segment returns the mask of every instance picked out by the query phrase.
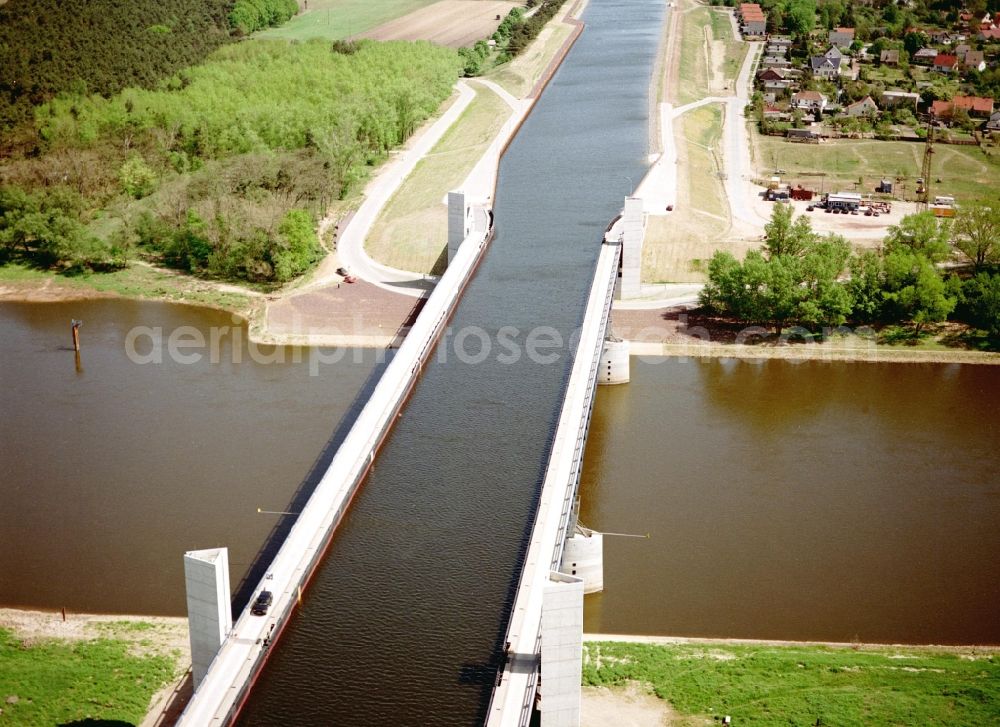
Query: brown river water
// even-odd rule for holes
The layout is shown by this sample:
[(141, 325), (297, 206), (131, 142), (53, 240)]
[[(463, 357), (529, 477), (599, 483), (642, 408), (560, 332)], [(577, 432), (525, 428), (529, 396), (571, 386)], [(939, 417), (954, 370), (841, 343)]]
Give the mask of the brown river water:
[[(631, 384), (599, 389), (581, 491), (583, 523), (600, 530), (651, 535), (650, 539), (605, 538), (605, 593), (587, 597), (585, 629), (596, 632), (927, 643), (1000, 643), (1000, 422), (1000, 367), (958, 365), (807, 363), (634, 358)], [(336, 440), (376, 365), (374, 352), (347, 352), (338, 363), (315, 363), (307, 350), (264, 347), (250, 355), (243, 332), (227, 314), (187, 307), (120, 301), (0, 306), (0, 606), (179, 615), (184, 613), (182, 554), (187, 549), (228, 545), (234, 590), (281, 516), (258, 514), (256, 509), (293, 511), (314, 463)], [(174, 362), (165, 346), (170, 332), (185, 325), (222, 332), (217, 364), (206, 347), (198, 363)], [(124, 343), (134, 325), (163, 328), (163, 364), (130, 361)], [(83, 318), (81, 372), (68, 345), (70, 317)], [(150, 355), (149, 337), (136, 341), (136, 353)]]

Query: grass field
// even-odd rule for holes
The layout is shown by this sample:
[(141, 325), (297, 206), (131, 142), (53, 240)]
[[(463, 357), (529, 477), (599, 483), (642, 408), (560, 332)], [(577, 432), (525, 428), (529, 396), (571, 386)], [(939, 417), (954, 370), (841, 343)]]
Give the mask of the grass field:
[(804, 646), (731, 645), (590, 643), (585, 645), (583, 680), (586, 685), (621, 685), (630, 680), (651, 684), (657, 696), (665, 700), (690, 723), (718, 720), (729, 714), (734, 725), (984, 725), (1000, 722), (1000, 662), (994, 652), (974, 653), (967, 648), (958, 653), (916, 648), (866, 647), (860, 649)]
[(175, 668), (174, 658), (161, 654), (135, 654), (132, 642), (105, 638), (75, 642), (48, 640), (24, 642), (5, 629), (0, 629), (0, 694), (4, 699), (0, 723), (13, 725), (100, 724), (140, 724), (154, 693), (174, 678)]
[[(920, 176), (924, 147), (921, 143), (868, 140), (835, 140), (818, 144), (790, 143), (779, 137), (762, 136), (754, 133), (755, 163), (759, 177), (770, 176), (775, 168), (783, 170), (783, 181), (825, 191), (854, 190), (854, 183), (861, 179), (860, 191), (871, 192), (879, 179), (903, 177), (897, 196), (912, 198), (915, 192), (915, 179)], [(937, 144), (933, 158), (931, 195), (952, 195), (960, 202), (981, 199), (997, 200), (1000, 190), (1000, 154), (994, 152), (988, 155), (977, 147)]]
[(299, 0), (301, 7), (307, 8), (282, 26), (259, 32), (255, 37), (274, 39), (297, 40), (316, 38), (335, 40), (358, 34), (432, 3), (437, 0), (329, 0)]
[(715, 10), (711, 13), (712, 31), (714, 40), (724, 42), (725, 52), (723, 61), (720, 69), (725, 78), (730, 81), (735, 81), (749, 48), (748, 44), (734, 38), (732, 24), (727, 13)]
[(447, 210), (442, 201), (448, 191), (460, 186), (510, 115), (510, 109), (498, 95), (484, 87), (479, 87), (475, 98), (455, 123), (407, 178), (377, 219), (365, 243), (366, 250), (373, 259), (393, 267), (418, 272), (442, 272), (435, 267), (447, 242)]
[(705, 280), (704, 265), (716, 249), (726, 249), (741, 257), (752, 244), (747, 241), (725, 239), (729, 228), (728, 207), (719, 173), (720, 158), (718, 152), (722, 129), (722, 106), (712, 104), (687, 113), (674, 123), (680, 130), (679, 142), (684, 141), (679, 150), (683, 172), (678, 178), (678, 202), (673, 213), (665, 216), (650, 216), (647, 221), (647, 229), (643, 250), (642, 280), (649, 283), (672, 282), (701, 282)]
[(681, 15), (680, 41), (681, 45), (678, 75), (678, 87), (675, 93), (676, 104), (681, 105), (695, 101), (708, 95), (709, 75), (709, 54), (706, 46), (705, 27), (710, 26), (713, 13), (706, 7), (698, 7)]

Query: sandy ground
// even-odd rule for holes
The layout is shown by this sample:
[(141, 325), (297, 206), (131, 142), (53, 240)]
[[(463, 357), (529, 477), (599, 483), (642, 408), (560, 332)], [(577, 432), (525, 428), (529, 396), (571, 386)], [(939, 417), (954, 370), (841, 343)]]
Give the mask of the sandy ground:
[(690, 720), (681, 721), (667, 702), (658, 698), (645, 686), (637, 682), (629, 682), (626, 686), (613, 688), (603, 687), (584, 687), (582, 695), (582, 727), (607, 727), (611, 725), (618, 727), (659, 727), (664, 725), (691, 724)]
[[(186, 701), (184, 698), (174, 699), (175, 695), (183, 697), (185, 690), (190, 696), (190, 681), (187, 674), (191, 661), (187, 619), (180, 617), (81, 614), (67, 613), (64, 620), (61, 612), (53, 612), (0, 608), (0, 627), (11, 631), (27, 645), (45, 639), (76, 641), (108, 638), (129, 642), (131, 652), (140, 655), (153, 654), (170, 656), (176, 660), (175, 680), (153, 696), (147, 716), (141, 727), (154, 727), (173, 723)], [(140, 630), (133, 628), (136, 623), (152, 624), (152, 628)]]
[(265, 315), (266, 333), (255, 333), (255, 338), (266, 342), (271, 336), (286, 344), (340, 345), (353, 346), (385, 346), (396, 342), (400, 329), (411, 325), (423, 304), (423, 300), (404, 295), (397, 295), (361, 280), (351, 284), (343, 283), (329, 285), (323, 288), (269, 302)]
[(363, 33), (359, 37), (372, 38), (378, 40), (426, 40), (444, 46), (456, 48), (473, 45), (477, 41), (488, 38), (497, 28), (501, 19), (521, 3), (493, 0), (442, 0), (431, 5), (420, 9)]

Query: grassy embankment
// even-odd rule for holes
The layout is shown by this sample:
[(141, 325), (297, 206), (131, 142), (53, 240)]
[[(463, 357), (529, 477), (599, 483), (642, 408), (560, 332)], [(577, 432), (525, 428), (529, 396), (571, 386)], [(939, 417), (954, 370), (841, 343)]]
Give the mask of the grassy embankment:
[[(897, 190), (897, 195), (912, 198), (915, 192), (915, 180), (920, 174), (925, 145), (918, 143), (869, 140), (835, 140), (818, 144), (790, 143), (779, 137), (762, 136), (752, 131), (756, 157), (754, 161), (759, 175), (771, 174), (776, 167), (782, 169), (782, 180), (816, 189), (822, 187), (825, 191), (854, 190), (854, 184), (862, 178), (861, 190), (871, 191), (880, 179), (902, 177), (906, 186)], [(934, 148), (932, 183), (932, 195), (952, 195), (960, 202), (986, 198), (995, 201), (997, 197), (997, 181), (1000, 177), (1000, 153), (987, 154), (978, 147), (937, 144)]]
[[(721, 178), (721, 161), (722, 107), (718, 104), (710, 104), (691, 111), (674, 120), (674, 134), (678, 152), (678, 202), (672, 215), (648, 217), (644, 247), (642, 279), (646, 282), (700, 282), (705, 279), (700, 265), (721, 247), (741, 256), (749, 245), (743, 241), (726, 241), (726, 234), (729, 229), (728, 207)], [(675, 12), (672, 22), (679, 24), (670, 31), (675, 34), (675, 57), (667, 59), (667, 69), (676, 64), (677, 87), (669, 86), (670, 71), (663, 95), (677, 107), (704, 98), (710, 85), (732, 87), (746, 53), (746, 44), (733, 39), (730, 21), (723, 13), (704, 7), (697, 7), (689, 12)], [(712, 68), (712, 44), (715, 44), (715, 77)]]
[(22, 639), (9, 630), (0, 628), (0, 694), (4, 699), (0, 723), (14, 725), (94, 724), (137, 724), (141, 722), (155, 693), (179, 676), (179, 652), (164, 651), (158, 644), (160, 626), (144, 622), (119, 621), (95, 624), (87, 640), (71, 641), (52, 639)]
[(586, 685), (622, 685), (631, 680), (651, 685), (656, 695), (667, 702), (682, 716), (682, 724), (703, 724), (729, 714), (738, 725), (995, 724), (1000, 717), (1000, 664), (994, 651), (931, 649), (915, 647), (863, 647), (858, 649), (815, 646), (721, 645), (692, 643), (659, 645), (600, 642), (585, 644), (583, 680)]
[(245, 317), (251, 317), (256, 297), (248, 287), (246, 294), (170, 270), (160, 269), (136, 263), (124, 269), (107, 272), (84, 272), (70, 276), (15, 263), (0, 266), (0, 302), (6, 298), (16, 300), (53, 301), (92, 297), (96, 294), (138, 299), (160, 300), (204, 306), (233, 312)]
[(459, 187), (509, 117), (512, 110), (498, 95), (484, 87), (480, 87), (474, 99), (455, 123), (407, 178), (377, 219), (366, 241), (366, 249), (373, 259), (396, 268), (427, 273), (442, 273), (445, 261), (440, 257), (447, 243), (447, 209), (442, 200), (447, 191)]
[(525, 98), (541, 77), (549, 63), (573, 31), (573, 27), (563, 21), (576, 2), (566, 1), (552, 20), (544, 27), (534, 41), (509, 63), (503, 65), (488, 73), (483, 77), (497, 83), (514, 96), (520, 98)]
[(369, 0), (308, 0), (308, 8), (283, 25), (260, 32), (255, 37), (268, 39), (301, 40), (316, 38), (337, 40), (361, 33), (432, 3), (437, 0), (380, 0), (376, 2)]
[[(512, 113), (509, 107), (497, 94), (479, 85), (476, 98), (427, 156), (406, 179), (380, 215), (366, 241), (366, 249), (373, 258), (387, 265), (417, 272), (441, 272), (441, 254), (447, 240), (447, 210), (443, 200), (448, 191), (459, 186), (475, 165)], [(516, 97), (522, 98), (528, 94), (572, 31), (572, 26), (561, 21), (574, 3), (567, 2), (527, 48), (512, 61), (486, 74), (484, 78), (495, 82)]]

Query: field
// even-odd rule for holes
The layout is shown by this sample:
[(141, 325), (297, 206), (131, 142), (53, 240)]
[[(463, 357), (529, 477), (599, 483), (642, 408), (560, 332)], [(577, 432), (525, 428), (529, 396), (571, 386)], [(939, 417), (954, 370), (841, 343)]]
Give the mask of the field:
[[(897, 186), (897, 196), (912, 199), (915, 193), (915, 179), (920, 176), (924, 147), (922, 143), (867, 140), (835, 140), (818, 144), (790, 143), (781, 138), (754, 134), (755, 163), (759, 177), (769, 177), (776, 168), (782, 170), (783, 181), (825, 191), (854, 189), (854, 183), (862, 180), (858, 191), (871, 192), (880, 178), (904, 178)], [(1000, 153), (987, 154), (977, 147), (937, 144), (934, 149), (931, 195), (952, 195), (960, 202), (986, 198), (996, 199), (1000, 177)]]
[(366, 249), (373, 259), (393, 267), (416, 272), (442, 272), (438, 263), (447, 242), (447, 209), (443, 200), (448, 191), (459, 186), (485, 151), (510, 114), (510, 108), (496, 93), (479, 86), (476, 97), (455, 123), (406, 179), (378, 217), (366, 241)]
[(426, 40), (437, 44), (455, 48), (472, 45), (476, 42), (487, 38), (495, 31), (500, 22), (497, 17), (503, 18), (520, 3), (498, 0), (441, 0), (357, 35), (378, 40)]
[(744, 43), (733, 38), (731, 23), (726, 14), (708, 8), (695, 5), (693, 9), (683, 12), (675, 11), (673, 22), (680, 22), (679, 35), (680, 41), (676, 87), (673, 91), (673, 99), (676, 105), (682, 105), (710, 95), (728, 95), (728, 88), (737, 74), (748, 46)]
[(303, 11), (281, 27), (269, 29), (259, 33), (254, 37), (294, 40), (317, 38), (336, 40), (363, 33), (413, 11), (432, 4), (434, 0), (342, 0), (299, 0)]
[(726, 249), (741, 257), (751, 245), (747, 242), (725, 240), (730, 225), (724, 191), (719, 175), (720, 167), (719, 143), (722, 131), (722, 114), (720, 105), (711, 104), (694, 110), (675, 121), (675, 137), (678, 142), (679, 168), (683, 173), (678, 176), (678, 197), (675, 211), (667, 216), (649, 216), (643, 252), (642, 280), (650, 283), (671, 282), (702, 282), (705, 278), (702, 267), (717, 249)]
[(633, 681), (651, 685), (656, 695), (670, 704), (680, 724), (705, 724), (730, 714), (734, 725), (913, 725), (949, 724), (975, 725), (996, 724), (1000, 715), (1000, 663), (994, 651), (959, 647), (953, 650), (910, 647), (837, 647), (703, 644), (691, 643), (662, 645), (596, 642), (585, 644), (583, 679), (586, 685), (625, 685)]

